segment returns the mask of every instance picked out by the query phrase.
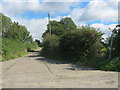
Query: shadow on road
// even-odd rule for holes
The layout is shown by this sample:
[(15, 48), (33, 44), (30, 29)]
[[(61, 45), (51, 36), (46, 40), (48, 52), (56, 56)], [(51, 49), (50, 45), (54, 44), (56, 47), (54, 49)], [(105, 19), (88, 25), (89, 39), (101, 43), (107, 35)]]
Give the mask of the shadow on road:
[(57, 60), (48, 59), (44, 57), (42, 58), (37, 58), (36, 60), (44, 61), (51, 64), (69, 64), (63, 61)]
[(97, 70), (97, 69), (89, 67), (79, 66), (79, 67), (75, 65), (73, 65), (69, 68), (65, 68), (68, 70)]
[(27, 57), (40, 57), (40, 55), (30, 55)]
[(36, 51), (31, 51), (31, 53), (36, 53), (28, 56), (29, 57), (40, 57), (41, 56), (41, 52), (43, 52), (38, 50)]
[[(41, 54), (43, 52), (38, 50), (37, 51), (33, 51), (30, 53), (34, 53), (30, 55), (27, 57), (34, 58), (35, 56), (35, 60), (44, 61), (51, 64), (66, 64), (66, 62), (58, 60), (48, 59)], [(68, 64), (68, 63), (67, 62), (67, 64)]]
[(71, 67), (70, 68), (66, 68), (64, 69), (71, 70), (97, 70), (97, 69), (83, 66), (78, 66), (74, 64), (63, 61), (53, 59), (49, 59), (43, 56), (42, 56), (41, 52), (43, 51), (35, 51), (31, 52), (34, 53), (34, 54), (27, 56), (31, 58), (34, 57), (36, 57), (35, 60), (41, 61), (52, 64), (71, 64)]

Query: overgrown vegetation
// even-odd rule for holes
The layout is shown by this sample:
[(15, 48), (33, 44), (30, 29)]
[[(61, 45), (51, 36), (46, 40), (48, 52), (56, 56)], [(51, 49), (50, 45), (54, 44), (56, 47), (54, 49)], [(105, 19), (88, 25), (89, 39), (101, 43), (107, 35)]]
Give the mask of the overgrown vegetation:
[(2, 53), (1, 51), (2, 57), (2, 61), (10, 60), (11, 59), (22, 56), (26, 54), (27, 54), (27, 52), (35, 50), (38, 46), (37, 47), (37, 42), (33, 41), (33, 38), (32, 37), (25, 26), (19, 25), (19, 23), (17, 22), (12, 22), (10, 18), (5, 16), (4, 15), (0, 13), (0, 16), (2, 16), (2, 29), (1, 27), (2, 35)]
[(50, 57), (55, 57), (59, 56), (60, 53), (59, 50), (60, 52), (59, 47), (59, 39), (57, 35), (53, 35), (47, 34), (44, 39), (42, 45), (43, 47), (44, 45), (43, 50), (44, 51), (43, 54)]
[(116, 57), (117, 58), (114, 58), (110, 60), (107, 58), (103, 58), (90, 60), (90, 62), (86, 61), (85, 64), (86, 65), (91, 67), (95, 67), (95, 68), (107, 71), (120, 71), (120, 59)]
[(6, 38), (3, 38), (2, 41), (2, 54), (3, 58), (2, 56), (3, 61), (6, 60), (13, 59), (13, 58), (21, 56), (27, 53), (25, 47), (25, 45), (15, 40), (10, 39)]
[[(50, 23), (51, 25), (52, 35), (49, 34), (49, 26), (48, 29), (44, 34), (43, 32), (43, 40), (42, 44), (43, 48), (43, 55), (50, 58), (60, 58), (61, 60), (68, 61), (74, 63), (78, 65), (83, 65), (92, 67), (103, 70), (108, 70), (119, 71), (120, 69), (120, 68), (118, 68), (120, 64), (119, 57), (119, 52), (120, 52), (118, 48), (119, 46), (118, 42), (114, 42), (112, 55), (112, 59), (110, 61), (108, 58), (110, 49), (109, 46), (111, 38), (106, 42), (103, 42), (103, 38), (102, 37), (103, 33), (100, 32), (94, 28), (89, 26), (82, 26), (77, 28), (77, 27), (71, 18), (65, 17), (67, 18), (63, 18), (59, 21), (51, 21)], [(120, 39), (119, 32), (120, 34), (120, 30), (115, 34), (114, 39), (115, 40), (119, 40)], [(50, 25), (46, 25), (48, 26)]]
[(59, 44), (61, 52), (62, 52), (63, 56), (64, 57), (68, 58), (70, 61), (70, 59), (74, 62), (83, 62), (88, 58), (89, 48), (101, 38), (102, 33), (95, 31), (95, 29), (94, 28), (86, 27), (83, 26), (77, 30), (72, 30), (64, 34), (60, 37), (60, 44)]

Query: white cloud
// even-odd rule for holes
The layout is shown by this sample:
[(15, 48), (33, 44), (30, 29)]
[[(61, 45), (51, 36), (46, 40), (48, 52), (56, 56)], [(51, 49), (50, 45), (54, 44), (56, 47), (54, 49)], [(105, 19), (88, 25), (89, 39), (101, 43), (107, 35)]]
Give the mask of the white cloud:
[(91, 1), (85, 8), (76, 8), (71, 11), (71, 15), (78, 23), (78, 21), (81, 22), (87, 22), (91, 21), (100, 20), (103, 22), (111, 22), (109, 21), (117, 22), (118, 20), (118, 4), (117, 0), (113, 2), (110, 2), (110, 0), (109, 1), (109, 2), (103, 0), (95, 0)]
[(22, 25), (26, 26), (28, 30), (34, 39), (41, 39), (42, 33), (46, 31), (44, 30), (48, 29), (46, 28), (47, 22), (48, 24), (47, 18), (39, 19), (32, 19), (30, 20), (18, 18), (12, 18), (13, 21), (19, 22), (20, 25)]
[(44, 2), (88, 2), (92, 0), (2, 0), (2, 2), (37, 2), (35, 1)]
[[(42, 39), (42, 34), (47, 30), (48, 18), (38, 19), (34, 19), (36, 18), (29, 20), (28, 19), (16, 18), (12, 17), (12, 21), (20, 22), (18, 23), (21, 25), (22, 25), (26, 26), (28, 30), (34, 39)], [(59, 21), (62, 17), (59, 16), (55, 18), (51, 18), (51, 20), (55, 20)]]
[[(4, 10), (1, 11), (6, 15), (9, 16), (15, 21), (17, 21), (21, 24), (26, 26), (30, 32), (34, 39), (35, 38), (39, 38), (43, 35), (42, 34), (46, 29), (47, 22), (47, 18), (40, 19), (36, 19), (34, 18), (30, 20), (16, 17), (15, 19), (14, 15), (22, 14), (26, 12), (27, 11), (42, 12), (50, 12), (53, 16), (53, 14), (58, 15), (56, 18), (52, 18), (52, 20), (60, 20), (61, 18), (60, 14), (63, 13), (65, 13), (72, 12), (67, 16), (72, 17), (72, 18), (75, 22), (78, 25), (83, 24), (89, 21), (100, 20), (103, 22), (119, 21), (118, 20), (118, 4), (117, 0), (98, 0), (88, 0), (91, 2), (86, 6), (88, 7), (82, 8), (75, 8), (71, 11), (70, 8), (72, 6), (74, 6), (78, 4), (79, 3), (72, 3), (74, 2), (78, 2), (78, 0), (70, 0), (69, 3), (67, 1), (69, 0), (59, 0), (55, 2), (54, 1), (54, 0), (19, 0), (3, 0), (2, 5), (2, 7), (0, 6), (0, 11), (3, 6)], [(101, 31), (105, 33), (106, 33), (104, 37), (108, 36), (110, 34), (108, 29), (110, 28), (114, 28), (115, 25), (113, 24), (109, 25), (105, 25), (101, 23), (102, 24), (95, 23), (97, 24), (93, 24), (90, 26), (93, 26), (97, 28), (101, 28)], [(83, 0), (80, 0), (79, 4), (80, 2)], [(83, 2), (85, 2), (84, 0)], [(108, 1), (110, 2), (107, 2)]]
[[(37, 0), (40, 2), (89, 2), (93, 0), (91, 0)], [(2, 0), (2, 2), (22, 2), (20, 1), (25, 2), (36, 2), (36, 0)], [(108, 2), (120, 1), (118, 0), (98, 0), (101, 1), (110, 1)]]
[(38, 12), (38, 13), (42, 12), (43, 13), (48, 12), (52, 14), (58, 14), (58, 15), (62, 13), (65, 13), (70, 11), (70, 7), (73, 6), (77, 5), (75, 4), (77, 3), (68, 2), (70, 3), (64, 2), (39, 2), (39, 0), (35, 0), (34, 2), (25, 2), (22, 0), (16, 0), (18, 1), (10, 2), (2, 2), (2, 5), (4, 9), (4, 13), (9, 13), (11, 15), (22, 14), (28, 11)]
[[(37, 39), (35, 38), (40, 39), (41, 39), (42, 34), (46, 31), (44, 30), (47, 30), (47, 27), (46, 27), (48, 23), (48, 19), (47, 18), (39, 19), (35, 19), (35, 18), (30, 20), (19, 18), (12, 18), (12, 20), (18, 22), (22, 25), (25, 25), (27, 28), (29, 32), (30, 32), (34, 39)], [(105, 38), (106, 38), (111, 35), (111, 30), (110, 32), (109, 27), (110, 29), (114, 29), (116, 25), (116, 24), (105, 25), (102, 23), (96, 23), (89, 26), (95, 27), (95, 28), (100, 30), (101, 32), (106, 33), (102, 36)], [(55, 18), (51, 18), (51, 20), (55, 20), (60, 21), (60, 19), (63, 17), (59, 16)], [(87, 24), (80, 24), (80, 26), (84, 25), (84, 26)]]
[(100, 29), (101, 32), (106, 33), (102, 36), (105, 38), (106, 38), (111, 35), (111, 31), (109, 29), (113, 30), (115, 28), (116, 24), (105, 25), (101, 23), (94, 23), (96, 24), (92, 24), (91, 26), (97, 28), (95, 29)]
[[(118, 0), (88, 0), (91, 2), (86, 6), (88, 7), (82, 8), (74, 8), (72, 11), (70, 9), (71, 6), (74, 6), (81, 2), (83, 0), (70, 0), (68, 1), (70, 2), (66, 2), (69, 0), (64, 0), (63, 3), (61, 0), (57, 0), (55, 3), (54, 0), (10, 0), (12, 2), (6, 2), (9, 1), (9, 0), (3, 0), (2, 5), (3, 3), (3, 8), (4, 8), (3, 12), (10, 15), (22, 14), (26, 12), (27, 11), (39, 12), (46, 13), (44, 12), (49, 12), (53, 15), (60, 15), (62, 13), (68, 13), (70, 10), (71, 12), (70, 14), (71, 16), (74, 20), (74, 21), (79, 23), (80, 22), (85, 22), (97, 20), (101, 20), (102, 22), (117, 21), (118, 21)], [(74, 2), (79, 2), (77, 3)]]

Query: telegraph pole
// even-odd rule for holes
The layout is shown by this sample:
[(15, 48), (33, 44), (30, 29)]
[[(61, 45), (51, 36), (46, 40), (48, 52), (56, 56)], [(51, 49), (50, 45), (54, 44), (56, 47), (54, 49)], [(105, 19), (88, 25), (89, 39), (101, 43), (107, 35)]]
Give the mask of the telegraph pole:
[(112, 32), (111, 39), (110, 48), (109, 59), (110, 61), (112, 54), (112, 50), (113, 38), (113, 30)]
[(110, 61), (112, 54), (112, 50), (113, 42), (113, 38), (116, 31), (117, 33), (117, 27), (119, 30), (120, 26), (120, 25), (117, 25), (113, 30), (111, 36), (110, 48), (109, 59)]
[(48, 12), (48, 22), (49, 26), (48, 27), (49, 33), (51, 36), (51, 29), (50, 18), (50, 14)]

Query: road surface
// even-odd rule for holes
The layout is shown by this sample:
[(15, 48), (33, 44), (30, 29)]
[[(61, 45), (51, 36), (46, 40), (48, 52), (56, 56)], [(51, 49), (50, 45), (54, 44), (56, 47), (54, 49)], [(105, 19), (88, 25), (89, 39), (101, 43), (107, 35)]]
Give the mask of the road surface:
[(5, 88), (118, 88), (118, 72), (102, 71), (98, 70), (94, 70), (87, 68), (79, 68), (79, 70), (75, 69), (75, 67), (73, 67), (73, 65), (58, 61), (54, 60), (47, 59), (43, 58), (45, 57), (39, 56), (40, 50), (33, 52), (23, 57), (18, 58), (8, 61), (2, 62), (2, 87)]

